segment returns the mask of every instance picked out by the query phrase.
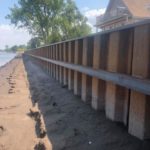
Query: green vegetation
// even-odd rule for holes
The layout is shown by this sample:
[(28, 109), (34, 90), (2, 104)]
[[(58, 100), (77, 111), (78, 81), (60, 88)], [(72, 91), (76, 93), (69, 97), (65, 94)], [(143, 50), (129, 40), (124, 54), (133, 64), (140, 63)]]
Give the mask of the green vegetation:
[(38, 37), (36, 37), (31, 39), (30, 39), (28, 43), (27, 44), (27, 49), (32, 49), (40, 46), (40, 41)]
[(77, 37), (84, 36), (90, 33), (91, 33), (91, 29), (87, 24), (87, 20), (79, 11), (74, 1), (72, 0), (19, 0), (18, 5), (14, 5), (14, 7), (10, 9), (11, 13), (6, 17), (11, 20), (11, 23), (21, 28), (27, 28), (29, 32), (33, 37), (34, 38), (30, 40), (28, 44), (29, 48), (34, 48), (40, 45), (49, 44), (53, 42), (57, 42), (59, 41)]

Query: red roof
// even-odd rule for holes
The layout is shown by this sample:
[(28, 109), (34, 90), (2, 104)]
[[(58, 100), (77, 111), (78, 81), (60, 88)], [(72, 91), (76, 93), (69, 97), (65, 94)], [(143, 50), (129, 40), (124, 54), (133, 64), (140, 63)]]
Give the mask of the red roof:
[(123, 0), (124, 3), (127, 7), (131, 14), (135, 17), (142, 17), (140, 18), (150, 17), (150, 0)]

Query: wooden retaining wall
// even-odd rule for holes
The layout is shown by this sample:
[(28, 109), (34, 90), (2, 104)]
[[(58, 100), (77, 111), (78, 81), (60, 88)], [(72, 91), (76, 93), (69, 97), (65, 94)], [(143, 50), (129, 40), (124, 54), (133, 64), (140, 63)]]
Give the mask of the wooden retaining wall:
[(30, 56), (52, 77), (68, 88), (68, 90), (73, 90), (74, 94), (80, 96), (83, 101), (91, 104), (92, 107), (96, 110), (105, 110), (106, 117), (114, 121), (123, 123), (128, 129), (129, 133), (141, 139), (150, 139), (150, 21), (145, 21), (132, 25), (130, 25), (114, 30), (103, 32), (80, 38), (61, 42), (42, 47), (26, 52), (26, 54)]

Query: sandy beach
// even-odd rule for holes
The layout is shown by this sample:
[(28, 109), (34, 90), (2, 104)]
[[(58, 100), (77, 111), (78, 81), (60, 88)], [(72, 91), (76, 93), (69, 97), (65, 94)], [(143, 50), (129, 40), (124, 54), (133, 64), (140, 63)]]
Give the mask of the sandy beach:
[[(29, 114), (31, 114), (31, 110), (35, 110), (33, 107), (31, 99), (30, 92), (28, 86), (27, 76), (24, 67), (22, 59), (19, 57), (20, 58), (16, 58), (4, 66), (0, 69), (0, 150), (29, 150), (38, 149), (36, 148), (38, 144), (43, 142), (37, 134), (36, 129), (36, 120)], [(37, 127), (37, 130), (39, 130), (39, 127)], [(46, 136), (44, 140), (46, 141)], [(38, 111), (37, 107), (36, 111)]]
[(127, 129), (120, 124), (109, 121), (105, 116), (105, 112), (97, 112), (92, 109), (89, 104), (86, 104), (81, 101), (80, 97), (74, 96), (72, 91), (69, 91), (53, 79), (49, 77), (49, 75), (43, 72), (42, 69), (37, 66), (26, 56), (23, 57), (18, 57), (14, 59), (5, 66), (0, 68), (0, 150), (150, 150), (150, 141), (141, 141), (134, 137), (128, 134)]

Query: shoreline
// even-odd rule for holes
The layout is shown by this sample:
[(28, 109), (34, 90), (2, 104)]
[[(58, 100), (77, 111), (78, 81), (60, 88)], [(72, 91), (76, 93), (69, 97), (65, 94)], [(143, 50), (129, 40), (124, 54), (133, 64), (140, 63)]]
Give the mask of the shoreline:
[(8, 61), (4, 64), (0, 66), (0, 69), (4, 68), (4, 67), (10, 63), (12, 62), (10, 61), (13, 61), (18, 55), (17, 53), (17, 55), (12, 58), (12, 59)]

